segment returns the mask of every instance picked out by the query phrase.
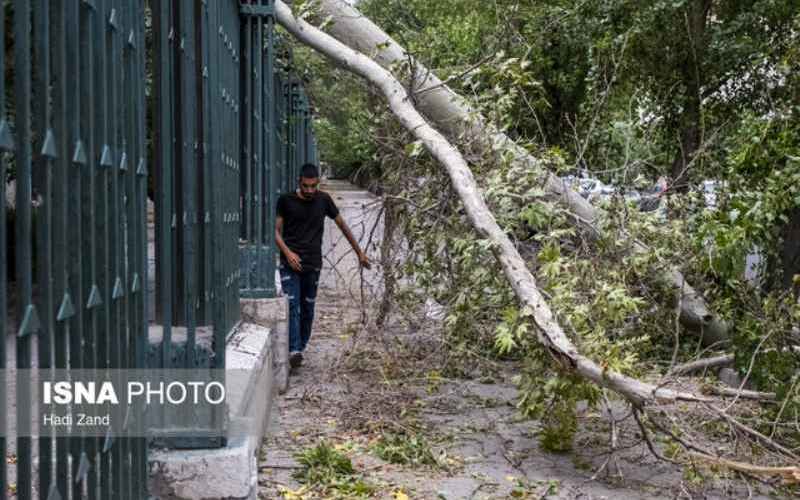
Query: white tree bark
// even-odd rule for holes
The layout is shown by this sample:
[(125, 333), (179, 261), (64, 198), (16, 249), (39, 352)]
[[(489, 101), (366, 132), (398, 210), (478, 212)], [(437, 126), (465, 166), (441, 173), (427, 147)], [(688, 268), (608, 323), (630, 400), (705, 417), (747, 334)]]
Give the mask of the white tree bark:
[(705, 397), (658, 387), (604, 368), (588, 358), (580, 354), (555, 320), (551, 310), (538, 289), (535, 280), (514, 245), (497, 223), (485, 203), (474, 177), (460, 152), (440, 133), (431, 126), (412, 105), (404, 87), (386, 70), (364, 54), (357, 52), (302, 20), (296, 19), (287, 5), (279, 0), (275, 3), (277, 21), (296, 38), (348, 70), (366, 79), (382, 92), (391, 110), (406, 129), (412, 133), (445, 168), (473, 226), (481, 236), (494, 243), (493, 250), (518, 299), (527, 307), (536, 326), (538, 340), (562, 366), (601, 386), (611, 389), (639, 407), (662, 401), (703, 401)]
[[(499, 158), (512, 158), (514, 162), (529, 169), (541, 171), (546, 177), (545, 190), (575, 216), (575, 223), (589, 230), (586, 234), (593, 237), (600, 234), (596, 225), (598, 210), (579, 194), (571, 189), (556, 176), (546, 170), (541, 161), (533, 156), (500, 131), (477, 112), (460, 96), (454, 92), (435, 75), (412, 57), (395, 41), (345, 0), (319, 0), (321, 11), (332, 19), (327, 28), (332, 36), (351, 48), (370, 56), (383, 67), (391, 71), (394, 66), (413, 61), (414, 81), (416, 107), (452, 140), (469, 142)], [(681, 312), (680, 319), (685, 326), (701, 335), (705, 345), (729, 339), (729, 326), (713, 316), (701, 294), (688, 284), (679, 270), (672, 268), (664, 271), (662, 278), (668, 285), (674, 287)], [(634, 251), (647, 251), (647, 247), (640, 241), (630, 241)]]

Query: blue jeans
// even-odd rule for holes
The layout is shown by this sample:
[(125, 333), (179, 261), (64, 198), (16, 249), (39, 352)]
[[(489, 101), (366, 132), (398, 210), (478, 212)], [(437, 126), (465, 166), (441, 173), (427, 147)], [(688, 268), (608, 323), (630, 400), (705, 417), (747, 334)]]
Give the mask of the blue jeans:
[(283, 292), (289, 299), (289, 352), (303, 351), (306, 347), (310, 338), (313, 320), (320, 271), (316, 269), (298, 273), (287, 264), (282, 261), (279, 268), (281, 279), (281, 285)]

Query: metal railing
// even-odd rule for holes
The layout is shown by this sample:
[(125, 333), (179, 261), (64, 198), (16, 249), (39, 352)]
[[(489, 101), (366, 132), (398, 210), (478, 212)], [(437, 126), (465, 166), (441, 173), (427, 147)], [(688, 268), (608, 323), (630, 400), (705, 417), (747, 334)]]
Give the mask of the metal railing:
[[(94, 498), (142, 498), (146, 481), (146, 452), (144, 438), (67, 437), (51, 427), (34, 438), (27, 415), (38, 405), (32, 399), (30, 372), (22, 371), (38, 366), (40, 377), (55, 369), (102, 369), (142, 366), (146, 331), (144, 290), (146, 229), (145, 224), (146, 175), (144, 96), (144, 1), (128, 0), (96, 0), (89, 2), (61, 2), (18, 0), (0, 10), (3, 43), (13, 41), (13, 58), (5, 60), (5, 47), (0, 47), (0, 67), (4, 76), (0, 96), (0, 173), (3, 197), (0, 208), (0, 250), (6, 263), (0, 271), (0, 320), (4, 336), (0, 356), (5, 375), (0, 393), (2, 436), (15, 435), (16, 463), (0, 466), (0, 495), (4, 498), (13, 483), (17, 498), (63, 498), (89, 495)], [(16, 414), (8, 421), (7, 383), (16, 385)], [(6, 365), (5, 338), (15, 334), (14, 365)], [(13, 10), (13, 33), (7, 33), (5, 15)], [(7, 181), (13, 177), (15, 199), (7, 199)], [(0, 442), (4, 458), (12, 449), (5, 437)], [(13, 77), (13, 93), (5, 92), (6, 77)]]
[(316, 140), (313, 133), (311, 109), (301, 79), (294, 73), (292, 52), (288, 44), (274, 33), (273, 0), (250, 0), (241, 6), (243, 14), (243, 64), (241, 69), (243, 102), (242, 129), (245, 134), (242, 150), (241, 184), (242, 188), (241, 273), (240, 289), (243, 297), (260, 298), (273, 297), (275, 293), (276, 246), (274, 240), (275, 207), (278, 195), (296, 189), (300, 167), (305, 163), (318, 163)]
[[(110, 429), (105, 437), (64, 435), (51, 428), (35, 437), (23, 409), (40, 408), (31, 393), (34, 382), (20, 371), (36, 367), (45, 377), (50, 370), (95, 370), (158, 368), (225, 368), (225, 339), (239, 321), (239, 296), (272, 297), (275, 268), (274, 223), (277, 194), (294, 188), (300, 164), (317, 159), (308, 100), (290, 65), (276, 56), (273, 1), (87, 0), (78, 1), (14, 0), (0, 7), (0, 177), (3, 186), (0, 213), (0, 327), (9, 341), (0, 343), (0, 427), (0, 447), (5, 455), (14, 452), (17, 459), (0, 467), (0, 498), (5, 498), (13, 485), (17, 498), (147, 498), (147, 440)], [(226, 443), (221, 433), (158, 443), (181, 447), (218, 447)], [(148, 210), (148, 158), (152, 158), (154, 210)], [(202, 421), (215, 430), (225, 417), (218, 407)], [(151, 281), (155, 297), (151, 311), (146, 298)], [(15, 198), (8, 197), (8, 180), (14, 180)], [(7, 399), (14, 387), (16, 413)], [(13, 56), (7, 58), (6, 43), (13, 43)], [(146, 418), (141, 411), (133, 411), (133, 420)]]
[[(163, 368), (197, 368), (220, 369), (225, 368), (225, 338), (239, 320), (239, 263), (230, 257), (239, 252), (241, 150), (243, 102), (241, 96), (241, 52), (239, 3), (234, 1), (194, 2), (164, 0), (154, 4), (154, 98), (155, 218), (155, 321), (148, 352), (148, 366)], [(193, 438), (167, 439), (164, 444), (177, 447), (216, 447), (224, 445), (224, 436), (218, 435)], [(190, 421), (185, 425), (212, 428), (225, 418), (218, 407), (208, 422)]]
[[(276, 57), (273, 0), (187, 2), (162, 0), (154, 5), (154, 83), (155, 245), (155, 311), (148, 357), (149, 366), (164, 368), (224, 368), (224, 340), (239, 320), (239, 297), (274, 297), (276, 256), (274, 240), (275, 205), (280, 192), (294, 188), (300, 164), (316, 159), (310, 111), (301, 81), (292, 75), (290, 66)], [(225, 440), (205, 437), (166, 442), (171, 446), (194, 447), (221, 446)]]
[(315, 162), (316, 158), (311, 149), (311, 112), (302, 81), (290, 72), (287, 85), (288, 96), (287, 103), (287, 136), (289, 188), (291, 189), (299, 175), (299, 170), (302, 165), (309, 162)]
[(241, 4), (243, 38), (242, 43), (241, 90), (243, 106), (241, 129), (244, 133), (241, 158), (242, 169), (240, 178), (242, 198), (241, 221), (241, 274), (240, 289), (242, 297), (272, 297), (275, 293), (275, 256), (274, 227), (276, 196), (275, 188), (280, 173), (276, 166), (278, 145), (274, 132), (276, 128), (276, 106), (273, 75), (275, 62), (273, 0), (251, 0)]

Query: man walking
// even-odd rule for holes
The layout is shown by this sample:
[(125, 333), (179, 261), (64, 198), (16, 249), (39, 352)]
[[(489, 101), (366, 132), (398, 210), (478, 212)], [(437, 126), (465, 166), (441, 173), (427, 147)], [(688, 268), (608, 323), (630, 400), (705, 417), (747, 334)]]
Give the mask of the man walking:
[(281, 254), (280, 272), (282, 289), (289, 299), (289, 334), (290, 366), (296, 369), (303, 361), (302, 353), (306, 347), (311, 334), (318, 283), (322, 262), (321, 250), (325, 215), (334, 220), (358, 256), (359, 264), (369, 270), (370, 266), (369, 259), (361, 249), (343, 219), (330, 195), (318, 189), (320, 180), (317, 165), (306, 164), (301, 167), (299, 185), (295, 192), (281, 195), (277, 201), (276, 242)]

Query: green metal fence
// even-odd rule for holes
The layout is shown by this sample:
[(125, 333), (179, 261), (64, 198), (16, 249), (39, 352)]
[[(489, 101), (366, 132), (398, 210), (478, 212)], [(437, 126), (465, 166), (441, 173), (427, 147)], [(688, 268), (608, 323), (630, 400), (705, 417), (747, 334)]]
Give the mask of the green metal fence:
[[(274, 237), (275, 203), (280, 192), (294, 189), (300, 164), (317, 159), (309, 106), (301, 81), (292, 73), (291, 58), (281, 57), (275, 43), (273, 0), (162, 1), (128, 0), (13, 0), (0, 6), (0, 167), (0, 251), (6, 264), (0, 267), (0, 327), (7, 341), (0, 343), (0, 368), (7, 378), (0, 381), (0, 447), (4, 454), (15, 453), (17, 461), (0, 466), (0, 498), (5, 498), (13, 484), (17, 498), (146, 498), (147, 444), (145, 438), (120, 437), (112, 428), (104, 438), (50, 434), (33, 438), (21, 409), (38, 407), (31, 397), (32, 380), (13, 372), (31, 368), (101, 370), (116, 368), (225, 368), (225, 339), (239, 321), (239, 296), (266, 297), (274, 295), (275, 252)], [(215, 447), (224, 445), (224, 436), (213, 434), (191, 439), (154, 441), (178, 447)], [(152, 158), (154, 210), (148, 210), (148, 158)], [(16, 418), (9, 419), (8, 389), (15, 387)], [(225, 419), (220, 410), (205, 416), (211, 428)], [(6, 183), (13, 179), (16, 198), (7, 200)], [(159, 419), (135, 410), (132, 419)], [(150, 307), (147, 300), (150, 282), (155, 298)]]
[[(239, 297), (274, 297), (276, 253), (274, 241), (275, 206), (279, 193), (294, 188), (301, 163), (316, 160), (310, 111), (301, 81), (292, 74), (291, 60), (277, 57), (273, 0), (187, 2), (163, 0), (154, 4), (155, 59), (154, 139), (156, 188), (155, 217), (155, 336), (148, 351), (149, 366), (224, 368), (224, 339), (239, 319)], [(174, 446), (195, 447), (221, 446), (225, 440), (204, 438), (167, 443)]]
[[(0, 50), (0, 67), (4, 76), (0, 90), (0, 176), (3, 182), (0, 221), (0, 250), (6, 263), (0, 271), (0, 323), (4, 335), (0, 350), (0, 363), (8, 377), (0, 387), (2, 436), (17, 436), (14, 440), (0, 439), (3, 455), (16, 450), (16, 462), (0, 466), (0, 493), (4, 498), (13, 483), (17, 498), (143, 498), (146, 481), (146, 452), (144, 439), (115, 439), (111, 431), (106, 438), (64, 436), (52, 431), (33, 439), (31, 425), (23, 416), (38, 404), (31, 400), (32, 381), (22, 370), (38, 366), (41, 375), (51, 369), (90, 369), (142, 366), (146, 330), (144, 293), (146, 224), (145, 220), (146, 174), (144, 95), (144, 2), (132, 0), (96, 0), (89, 2), (63, 2), (16, 0), (0, 8), (3, 46)], [(16, 428), (8, 427), (7, 384), (16, 384)], [(12, 365), (6, 365), (6, 345), (16, 344)], [(6, 200), (6, 181), (13, 180), (16, 196)], [(13, 43), (13, 58), (5, 59), (7, 42)], [(5, 87), (6, 81), (14, 81), (9, 93)], [(16, 337), (12, 344), (5, 342), (9, 335)], [(4, 17), (13, 13), (9, 24)]]
[(241, 91), (243, 106), (241, 129), (244, 135), (241, 158), (242, 169), (240, 178), (242, 198), (240, 241), (241, 239), (241, 274), (240, 288), (242, 297), (272, 297), (275, 292), (275, 280), (274, 225), (276, 196), (275, 187), (279, 172), (276, 167), (278, 145), (273, 131), (276, 127), (276, 106), (273, 86), (275, 82), (273, 78), (275, 59), (274, 37), (273, 0), (253, 1), (242, 4), (242, 46)]
[(274, 33), (273, 0), (252, 0), (252, 3), (243, 5), (243, 44), (242, 91), (244, 107), (241, 130), (245, 133), (242, 154), (241, 186), (243, 197), (242, 204), (241, 251), (241, 296), (258, 298), (271, 297), (275, 295), (275, 268), (277, 251), (274, 241), (275, 205), (280, 194), (296, 189), (300, 167), (305, 163), (318, 163), (316, 140), (313, 133), (311, 110), (302, 80), (295, 74), (292, 51), (288, 44)]
[[(155, 321), (148, 352), (148, 366), (164, 368), (199, 368), (220, 369), (225, 367), (225, 339), (239, 319), (239, 262), (229, 257), (239, 252), (241, 150), (247, 134), (241, 128), (244, 105), (241, 95), (241, 28), (239, 3), (234, 1), (194, 2), (164, 0), (154, 4), (154, 149), (156, 183), (155, 194)], [(216, 447), (224, 445), (223, 435), (168, 440), (164, 444), (179, 447)], [(220, 410), (210, 416), (210, 422), (187, 421), (186, 426), (200, 428), (206, 425), (212, 428), (225, 417)]]

